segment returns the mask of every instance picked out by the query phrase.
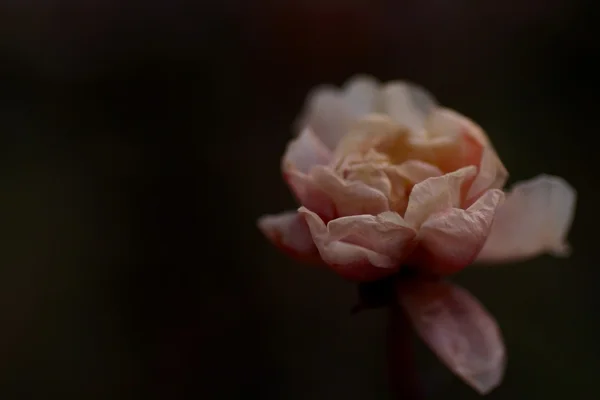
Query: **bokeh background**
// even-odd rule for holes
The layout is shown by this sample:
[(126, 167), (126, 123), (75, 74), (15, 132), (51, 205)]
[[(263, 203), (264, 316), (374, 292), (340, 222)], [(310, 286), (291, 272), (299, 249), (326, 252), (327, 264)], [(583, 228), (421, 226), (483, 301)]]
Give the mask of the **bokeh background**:
[[(569, 260), (548, 257), (501, 267), (467, 269), (455, 279), (479, 298), (498, 319), (507, 343), (510, 359), (504, 383), (488, 399), (592, 399), (600, 396), (596, 373), (600, 369), (599, 282), (596, 237), (600, 221), (597, 158), (598, 29), (590, 6), (575, 0), (451, 1), (424, 0), (324, 1), (45, 0), (3, 0), (0, 7), (0, 399), (51, 399), (390, 399), (385, 370), (385, 313), (378, 310), (351, 316), (349, 311), (356, 301), (356, 288), (327, 272), (299, 265), (271, 247), (254, 226), (258, 215), (296, 207), (280, 177), (279, 160), (308, 89), (323, 82), (340, 84), (355, 73), (370, 73), (383, 80), (408, 79), (424, 85), (445, 104), (475, 119), (488, 131), (511, 174), (511, 183), (543, 172), (564, 176), (579, 192), (578, 210), (570, 238), (575, 251)], [(451, 375), (417, 340), (417, 367), (428, 399), (477, 399), (478, 395)]]

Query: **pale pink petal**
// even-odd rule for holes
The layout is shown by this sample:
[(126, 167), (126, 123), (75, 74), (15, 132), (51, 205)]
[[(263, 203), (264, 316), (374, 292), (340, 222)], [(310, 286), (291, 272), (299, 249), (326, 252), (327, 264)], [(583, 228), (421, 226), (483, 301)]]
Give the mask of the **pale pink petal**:
[(500, 330), (495, 320), (477, 300), (465, 290), (449, 283), (433, 281), (429, 282), (417, 282), (400, 286), (398, 292), (399, 298), (417, 332), (422, 339), (443, 362), (457, 375), (481, 394), (487, 394), (500, 384), (505, 370), (506, 361), (505, 348)]
[(345, 102), (338, 89), (332, 86), (319, 86), (310, 93), (305, 104), (305, 109), (297, 124), (299, 129), (304, 129), (308, 125), (329, 149), (334, 149), (339, 141), (347, 132), (349, 127), (355, 119), (354, 115), (349, 107)]
[(335, 218), (337, 214), (334, 204), (330, 196), (326, 193), (316, 184), (311, 176), (295, 170), (293, 170), (284, 174), (284, 178), (300, 204), (314, 211), (327, 220)]
[(397, 123), (402, 126), (407, 128), (412, 132), (416, 134), (422, 134), (424, 130), (424, 126), (426, 118), (436, 107), (436, 101), (431, 94), (421, 87), (407, 82), (395, 81), (386, 84), (382, 90), (383, 102), (384, 111)]
[(379, 86), (376, 80), (370, 77), (359, 75), (349, 80), (342, 89), (331, 86), (319, 86), (313, 89), (307, 98), (304, 111), (297, 124), (300, 130), (309, 125), (328, 148), (334, 149), (341, 138), (346, 134), (353, 123), (362, 116), (374, 111), (377, 105), (379, 96)]
[(390, 166), (385, 168), (386, 173), (391, 176), (404, 179), (413, 184), (419, 183), (429, 178), (438, 177), (443, 175), (442, 171), (437, 167), (431, 164), (418, 160), (408, 160), (399, 165)]
[(306, 261), (315, 261), (320, 259), (318, 252), (309, 229), (303, 216), (295, 211), (291, 211), (273, 215), (266, 215), (259, 218), (257, 224), (259, 228), (265, 236), (271, 240), (275, 245), (294, 257)]
[(491, 146), (490, 140), (485, 133), (482, 128), (473, 121), (465, 116), (451, 109), (440, 107), (430, 114), (426, 122), (426, 127), (429, 133), (434, 136), (448, 136), (455, 137), (464, 132), (466, 132), (478, 141), (482, 146), (487, 147)]
[(413, 227), (418, 228), (430, 215), (449, 210), (452, 208), (460, 207), (462, 200), (463, 185), (468, 179), (474, 177), (477, 171), (476, 167), (470, 166), (442, 176), (430, 178), (415, 185), (410, 195), (406, 212), (404, 218)]
[(302, 206), (298, 211), (305, 217), (314, 241), (324, 262), (328, 264), (335, 272), (348, 279), (360, 281), (376, 280), (395, 273), (400, 266), (402, 260), (407, 254), (411, 247), (415, 232), (407, 226), (399, 215), (391, 212), (376, 216), (364, 215), (342, 218), (331, 221), (326, 225), (318, 215)]
[(491, 189), (501, 189), (504, 185), (508, 177), (508, 174), (505, 169), (498, 168), (498, 163), (492, 149), (484, 147), (481, 161), (478, 168), (478, 173), (473, 182), (467, 194), (467, 202), (473, 200), (479, 196), (486, 190)]
[(497, 189), (490, 189), (466, 210), (454, 208), (431, 216), (422, 224), (419, 233), (419, 240), (420, 249), (415, 255), (419, 257), (419, 267), (431, 273), (442, 275), (452, 274), (471, 264), (483, 246), (489, 234), (497, 208), (504, 198), (504, 193)]
[(286, 172), (294, 169), (307, 174), (313, 166), (327, 164), (331, 158), (331, 153), (328, 149), (314, 133), (310, 128), (305, 128), (298, 137), (292, 140), (288, 145), (282, 161), (282, 170)]
[(377, 112), (380, 105), (380, 85), (378, 81), (372, 77), (364, 75), (357, 75), (348, 80), (344, 85), (342, 89), (342, 96), (353, 116), (358, 119), (360, 117), (369, 114), (373, 112)]
[(385, 211), (389, 211), (389, 202), (384, 193), (360, 181), (347, 181), (343, 179), (332, 170), (326, 167), (318, 166), (312, 169), (311, 175), (316, 185), (331, 198), (335, 207), (338, 216), (344, 216), (362, 214), (370, 214), (375, 215)]
[[(485, 161), (485, 168), (480, 171), (483, 176), (475, 186), (476, 187), (473, 191), (479, 190), (480, 192), (488, 188), (502, 188), (508, 177), (508, 173), (493, 147), (489, 139), (481, 127), (470, 119), (452, 110), (445, 108), (438, 108), (429, 117), (426, 123), (426, 128), (430, 134), (436, 137), (457, 137), (462, 135), (467, 136), (462, 140), (463, 146), (460, 157), (464, 159), (461, 165), (479, 165)], [(487, 188), (480, 189), (489, 182), (491, 182)], [(475, 146), (469, 138), (473, 139), (478, 146)], [(471, 198), (475, 195), (471, 193), (467, 196)], [(486, 149), (482, 155), (481, 149)], [(485, 160), (481, 159), (485, 156)]]
[(408, 198), (410, 191), (415, 184), (423, 181), (431, 177), (441, 176), (442, 172), (436, 166), (417, 160), (410, 160), (398, 165), (389, 165), (380, 167), (380, 170), (385, 173), (390, 189), (386, 192), (382, 190), (385, 194), (389, 193), (388, 197), (390, 201), (390, 207), (397, 212), (403, 213), (407, 210)]
[(498, 211), (488, 239), (478, 257), (477, 261), (488, 262), (497, 262), (510, 261), (530, 258), (547, 252), (557, 256), (565, 256), (569, 254), (569, 246), (566, 241), (566, 237), (570, 228), (574, 216), (576, 201), (576, 191), (565, 181), (561, 178), (552, 176), (541, 175), (531, 180), (519, 183), (515, 185)]
[(412, 228), (408, 226), (399, 214), (394, 212), (385, 212), (376, 216), (370, 215), (358, 215), (338, 218), (331, 221), (327, 224), (329, 236), (329, 240), (344, 240), (345, 242), (352, 243), (399, 260), (405, 258), (408, 250), (412, 249), (412, 241), (417, 234)]

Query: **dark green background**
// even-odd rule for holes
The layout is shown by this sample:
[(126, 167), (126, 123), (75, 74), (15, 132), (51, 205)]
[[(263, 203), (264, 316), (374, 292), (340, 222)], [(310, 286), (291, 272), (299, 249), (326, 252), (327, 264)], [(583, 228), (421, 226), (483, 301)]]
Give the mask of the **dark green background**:
[[(370, 73), (382, 79), (409, 79), (428, 87), (443, 103), (477, 120), (488, 132), (511, 174), (511, 182), (547, 173), (563, 176), (579, 191), (578, 210), (570, 238), (575, 251), (570, 259), (559, 260), (546, 256), (528, 262), (496, 267), (472, 267), (455, 279), (478, 297), (498, 319), (505, 336), (510, 360), (504, 384), (489, 399), (592, 399), (600, 396), (597, 374), (600, 364), (597, 249), (598, 225), (598, 101), (597, 24), (581, 1), (374, 1), (370, 3), (299, 1), (85, 1), (74, 1), (4, 2), (0, 5), (0, 240), (0, 398), (5, 399), (229, 398), (252, 399), (389, 399), (385, 373), (385, 313), (378, 310), (352, 317), (348, 312), (356, 300), (355, 288), (327, 272), (308, 268), (287, 259), (264, 240), (254, 226), (258, 215), (297, 207), (280, 177), (279, 160), (307, 90), (322, 82), (340, 83), (356, 72)], [(479, 396), (451, 375), (417, 342), (419, 371), (430, 399), (475, 399)]]

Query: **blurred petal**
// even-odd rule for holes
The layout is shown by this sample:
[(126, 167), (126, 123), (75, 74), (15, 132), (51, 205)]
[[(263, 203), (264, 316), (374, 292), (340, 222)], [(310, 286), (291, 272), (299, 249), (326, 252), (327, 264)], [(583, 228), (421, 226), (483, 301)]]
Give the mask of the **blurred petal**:
[(377, 111), (380, 101), (380, 84), (372, 77), (364, 75), (357, 75), (348, 80), (342, 89), (343, 93), (342, 95), (346, 104), (347, 104), (352, 115), (356, 118)]
[(556, 256), (565, 256), (569, 254), (569, 247), (565, 240), (574, 216), (576, 201), (576, 192), (568, 183), (561, 178), (552, 176), (541, 175), (531, 180), (516, 184), (508, 195), (505, 202), (498, 210), (488, 239), (478, 257), (477, 261), (488, 262), (510, 261), (529, 258), (548, 252)]
[(333, 149), (357, 119), (375, 110), (380, 95), (379, 84), (375, 79), (362, 75), (358, 75), (349, 80), (342, 89), (331, 86), (319, 86), (312, 90), (307, 99), (304, 112), (300, 119), (300, 130), (309, 125), (316, 133), (329, 149)]
[(477, 169), (473, 165), (442, 176), (430, 178), (415, 185), (410, 195), (407, 209), (405, 215), (405, 220), (413, 227), (418, 228), (430, 215), (448, 210), (452, 208), (460, 207), (462, 200), (462, 193), (463, 185), (467, 180), (475, 176)]
[(344, 216), (362, 214), (370, 214), (375, 215), (385, 211), (389, 211), (389, 202), (384, 193), (360, 181), (349, 181), (345, 180), (329, 168), (317, 166), (313, 170), (311, 175), (319, 189), (328, 195), (332, 200), (336, 210), (337, 216)]
[(434, 215), (427, 219), (421, 226), (419, 233), (421, 250), (419, 267), (435, 274), (445, 275), (457, 272), (472, 263), (484, 244), (489, 234), (496, 211), (504, 198), (504, 194), (501, 190), (493, 189), (488, 191), (466, 210), (454, 208)]
[(305, 217), (314, 241), (324, 262), (331, 266), (334, 271), (348, 279), (359, 281), (369, 281), (383, 278), (396, 272), (412, 243), (415, 232), (407, 226), (399, 215), (391, 212), (376, 216), (365, 215), (342, 218), (331, 221), (326, 225), (318, 215), (302, 206), (298, 211)]
[(449, 283), (429, 281), (431, 282), (413, 282), (399, 286), (398, 296), (418, 334), (431, 349), (451, 370), (481, 394), (488, 393), (500, 384), (504, 373), (506, 360), (504, 343), (498, 326), (495, 320), (475, 298), (465, 290)]
[(330, 161), (331, 155), (329, 150), (314, 133), (311, 129), (305, 128), (300, 135), (289, 143), (283, 158), (282, 165), (282, 170), (287, 171), (295, 169), (303, 173), (308, 173), (313, 166), (326, 164)]
[(303, 129), (307, 126), (311, 128), (324, 144), (330, 149), (334, 149), (339, 141), (346, 133), (348, 128), (355, 119), (349, 107), (345, 102), (338, 89), (332, 86), (319, 86), (312, 91), (309, 95), (306, 102), (304, 114), (300, 117), (299, 124), (299, 128)]
[(426, 118), (433, 110), (436, 106), (436, 101), (432, 95), (423, 88), (407, 82), (394, 81), (385, 85), (382, 91), (384, 111), (398, 124), (407, 128), (413, 133), (422, 135)]
[(274, 215), (267, 215), (260, 217), (257, 223), (259, 228), (265, 236), (271, 240), (275, 245), (294, 257), (300, 259), (308, 261), (314, 261), (320, 259), (318, 252), (306, 223), (303, 217), (295, 211), (290, 211)]

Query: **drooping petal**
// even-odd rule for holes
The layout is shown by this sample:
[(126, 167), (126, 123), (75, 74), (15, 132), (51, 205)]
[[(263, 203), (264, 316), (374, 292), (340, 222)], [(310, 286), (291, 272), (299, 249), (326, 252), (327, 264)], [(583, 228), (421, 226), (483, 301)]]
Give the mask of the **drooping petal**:
[(331, 153), (329, 150), (310, 128), (305, 128), (298, 137), (292, 140), (288, 145), (282, 161), (282, 171), (286, 172), (292, 170), (297, 170), (303, 173), (307, 174), (314, 165), (325, 165), (331, 160)]
[(334, 204), (337, 216), (345, 216), (361, 214), (370, 214), (375, 215), (389, 210), (389, 202), (384, 193), (360, 181), (349, 181), (345, 180), (328, 167), (317, 166), (312, 171), (311, 176), (318, 188), (328, 195)]
[(496, 321), (480, 303), (467, 291), (449, 283), (437, 281), (420, 281), (402, 285), (398, 289), (399, 298), (418, 334), (431, 349), (451, 370), (481, 394), (486, 394), (499, 385), (503, 377), (506, 362), (505, 349), (501, 333)]
[(419, 250), (414, 254), (420, 258), (418, 264), (421, 269), (437, 275), (448, 275), (459, 271), (473, 262), (483, 246), (489, 234), (497, 208), (504, 198), (504, 193), (497, 189), (490, 189), (466, 210), (455, 208), (430, 216), (421, 226), (419, 233)]
[(424, 125), (427, 117), (437, 105), (434, 97), (423, 88), (407, 82), (398, 81), (394, 81), (386, 84), (382, 90), (383, 102), (384, 111), (398, 124), (409, 129), (413, 134), (423, 134)]
[(259, 218), (257, 224), (262, 233), (278, 247), (295, 258), (305, 261), (309, 261), (313, 262), (320, 261), (320, 257), (311, 235), (310, 231), (303, 216), (295, 211), (291, 211), (273, 215), (266, 215)]
[(488, 239), (478, 257), (476, 261), (489, 262), (497, 262), (512, 261), (530, 258), (547, 252), (557, 256), (564, 256), (569, 254), (569, 246), (566, 241), (566, 237), (570, 228), (574, 215), (576, 200), (576, 191), (562, 178), (545, 175), (540, 175), (534, 179), (516, 184), (508, 195), (504, 203), (498, 210)]
[(318, 215), (302, 206), (298, 211), (305, 217), (314, 241), (324, 262), (328, 264), (335, 272), (348, 279), (358, 281), (370, 281), (380, 279), (396, 272), (400, 266), (402, 260), (410, 251), (415, 233), (411, 228), (407, 226), (399, 215), (391, 212), (385, 213), (378, 216), (360, 215), (333, 220), (326, 225)]
[(404, 218), (412, 227), (418, 228), (430, 215), (459, 207), (462, 204), (463, 188), (464, 183), (475, 175), (477, 171), (476, 167), (470, 166), (442, 176), (430, 178), (415, 185), (410, 195), (406, 212)]

